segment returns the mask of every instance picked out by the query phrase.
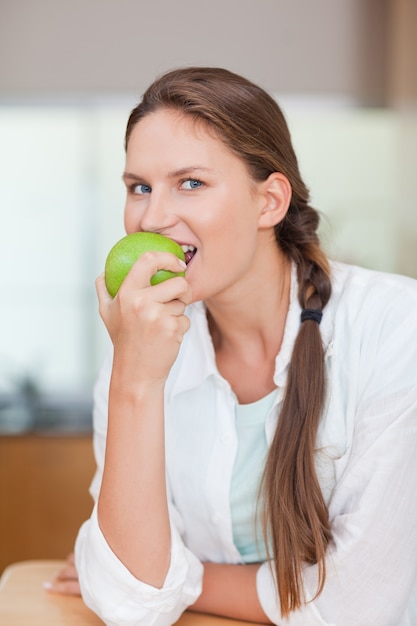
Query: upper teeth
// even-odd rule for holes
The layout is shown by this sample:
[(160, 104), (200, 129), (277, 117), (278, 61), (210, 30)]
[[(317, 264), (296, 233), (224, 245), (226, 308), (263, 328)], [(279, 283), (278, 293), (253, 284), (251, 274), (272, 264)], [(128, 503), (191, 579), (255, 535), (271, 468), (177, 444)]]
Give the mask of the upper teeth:
[(186, 253), (188, 251), (194, 251), (195, 249), (195, 247), (191, 245), (181, 245), (181, 247), (184, 253)]

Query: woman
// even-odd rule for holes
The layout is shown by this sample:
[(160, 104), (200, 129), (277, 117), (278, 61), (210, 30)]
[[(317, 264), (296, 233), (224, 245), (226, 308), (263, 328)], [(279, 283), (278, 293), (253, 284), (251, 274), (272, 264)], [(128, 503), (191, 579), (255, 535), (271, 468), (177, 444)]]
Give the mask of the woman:
[(318, 214), (310, 205), (283, 115), (274, 100), (252, 83), (223, 69), (189, 68), (168, 73), (153, 84), (131, 114), (126, 131), (126, 232), (147, 231), (162, 233), (185, 246), (187, 263), (186, 274), (150, 288), (149, 277), (160, 268), (181, 271), (180, 261), (167, 253), (148, 253), (137, 261), (113, 301), (100, 276), (97, 286), (101, 314), (113, 344), (113, 352), (101, 373), (95, 391), (95, 448), (98, 467), (92, 490), (96, 503), (91, 519), (82, 526), (76, 544), (76, 565), (84, 600), (108, 624), (171, 625), (186, 608), (270, 624), (400, 626), (417, 624), (417, 464), (414, 459), (417, 449), (417, 283), (409, 278), (381, 274), (328, 261), (317, 240)]

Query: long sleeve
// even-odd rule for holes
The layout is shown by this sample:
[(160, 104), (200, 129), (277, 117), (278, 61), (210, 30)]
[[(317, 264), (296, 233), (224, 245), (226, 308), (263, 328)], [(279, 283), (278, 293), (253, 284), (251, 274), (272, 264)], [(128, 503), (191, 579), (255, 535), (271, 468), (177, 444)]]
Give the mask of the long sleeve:
[[(411, 626), (417, 623), (417, 427), (417, 329), (416, 324), (417, 294), (415, 289), (397, 299), (395, 292), (381, 301), (372, 298), (365, 299), (350, 333), (348, 324), (344, 326), (345, 342), (335, 340), (333, 359), (344, 360), (344, 366), (336, 368), (341, 385), (346, 384), (349, 389), (344, 405), (345, 415), (352, 415), (346, 426), (348, 444), (344, 453), (335, 462), (336, 484), (328, 504), (333, 536), (326, 561), (326, 581), (324, 589), (318, 598), (307, 603), (303, 609), (290, 615), (288, 620), (281, 619), (270, 567), (265, 563), (258, 572), (257, 587), (262, 606), (273, 623), (291, 626)], [(311, 601), (317, 587), (317, 566), (306, 566), (304, 572), (306, 598)], [(370, 320), (360, 330), (358, 320), (362, 318)], [(334, 377), (331, 393), (336, 393), (338, 383)], [(372, 308), (380, 311), (378, 320), (376, 314), (368, 315)], [(337, 405), (330, 402), (330, 411)]]
[(172, 539), (171, 564), (162, 589), (157, 589), (134, 578), (113, 553), (106, 542), (99, 528), (95, 509), (92, 516), (82, 527), (77, 538), (76, 547), (76, 564), (80, 579), (81, 588), (84, 601), (108, 626), (170, 626), (176, 622), (187, 607), (195, 601), (201, 592), (202, 567), (199, 562), (184, 546), (174, 525), (171, 526)]
[[(201, 592), (203, 566), (200, 562), (184, 545), (180, 535), (181, 519), (173, 504), (170, 504), (171, 532), (171, 562), (163, 587), (158, 589), (136, 579), (119, 560), (109, 547), (100, 529), (95, 505), (91, 518), (83, 524), (78, 535), (75, 548), (76, 564), (84, 602), (109, 626), (169, 626), (175, 622), (186, 608), (195, 601)], [(96, 501), (99, 491), (104, 461), (107, 415), (107, 394), (111, 365), (111, 357), (104, 364), (95, 388), (94, 429), (94, 447), (97, 464), (97, 470), (90, 490)]]
[[(362, 449), (354, 454), (334, 495), (330, 509), (333, 537), (326, 563), (327, 571), (326, 583), (321, 595), (302, 610), (291, 615), (287, 622), (280, 621), (279, 604), (274, 594), (273, 581), (269, 566), (264, 564), (258, 574), (258, 591), (263, 608), (275, 624), (287, 623), (291, 626), (331, 626), (373, 626), (398, 626), (407, 606), (417, 574), (417, 460), (417, 402), (415, 389), (413, 402), (400, 413), (394, 424), (378, 435), (368, 449)], [(317, 571), (316, 565), (305, 568), (304, 577), (308, 600), (313, 597), (316, 589)], [(361, 432), (357, 436), (364, 439), (367, 433)]]

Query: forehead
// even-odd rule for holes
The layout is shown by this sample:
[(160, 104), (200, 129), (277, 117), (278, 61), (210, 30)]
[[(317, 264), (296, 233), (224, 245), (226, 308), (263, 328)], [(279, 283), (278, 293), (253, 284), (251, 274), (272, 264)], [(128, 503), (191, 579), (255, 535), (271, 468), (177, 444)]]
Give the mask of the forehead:
[(214, 128), (204, 121), (174, 110), (162, 109), (148, 114), (137, 123), (131, 133), (127, 147), (126, 156), (126, 171), (146, 177), (157, 172), (172, 172), (186, 168), (201, 167), (228, 176), (234, 173), (247, 177), (249, 173), (245, 162), (228, 147), (219, 137)]
[(177, 146), (177, 150), (182, 146), (187, 149), (199, 150), (215, 149), (219, 151), (225, 151), (232, 152), (220, 138), (214, 128), (204, 121), (174, 110), (162, 109), (155, 112), (149, 113), (134, 126), (127, 145), (127, 154), (143, 149), (147, 151), (161, 149), (166, 149), (170, 146)]

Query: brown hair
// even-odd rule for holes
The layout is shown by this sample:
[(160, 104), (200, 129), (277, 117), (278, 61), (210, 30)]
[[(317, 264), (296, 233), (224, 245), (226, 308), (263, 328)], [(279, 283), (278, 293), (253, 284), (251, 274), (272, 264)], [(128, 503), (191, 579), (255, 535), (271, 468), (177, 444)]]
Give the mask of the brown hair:
[[(144, 94), (142, 101), (131, 113), (126, 130), (126, 147), (134, 125), (146, 115), (162, 108), (171, 108), (208, 124), (225, 144), (247, 164), (250, 173), (255, 180), (264, 180), (276, 170), (287, 177), (292, 187), (292, 199), (287, 215), (275, 228), (276, 242), (297, 267), (299, 286), (298, 296), (301, 307), (322, 311), (330, 297), (331, 289), (329, 264), (320, 247), (317, 233), (319, 215), (309, 204), (309, 193), (301, 177), (286, 121), (277, 103), (264, 90), (242, 77), (223, 69), (215, 68), (191, 67), (171, 71), (154, 82)], [(327, 509), (317, 478), (314, 460), (316, 435), (325, 393), (324, 355), (319, 326), (314, 320), (302, 322), (293, 350), (285, 395), (274, 438), (269, 451), (262, 483), (263, 527), (266, 546), (270, 545), (275, 556), (274, 569), (283, 617), (300, 607), (305, 600), (302, 582), (302, 567), (304, 563), (318, 563), (318, 582), (317, 595), (322, 591), (325, 580), (325, 553), (331, 535)]]

